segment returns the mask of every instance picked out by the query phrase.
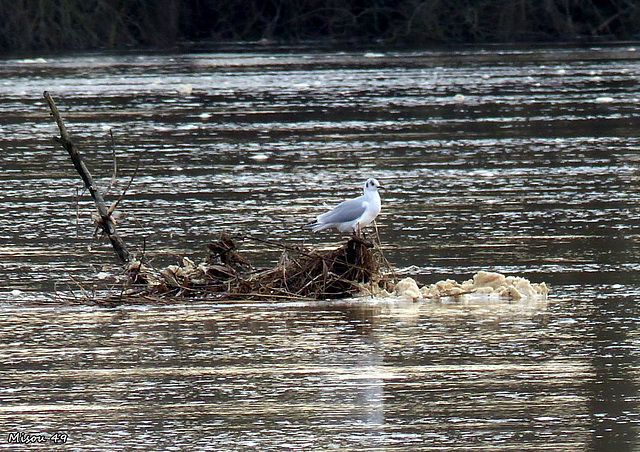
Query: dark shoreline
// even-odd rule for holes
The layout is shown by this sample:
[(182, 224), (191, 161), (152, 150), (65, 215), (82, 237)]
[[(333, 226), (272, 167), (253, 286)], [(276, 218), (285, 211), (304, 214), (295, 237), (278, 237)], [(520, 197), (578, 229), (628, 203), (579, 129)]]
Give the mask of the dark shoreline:
[(593, 45), (615, 41), (640, 39), (640, 6), (609, 2), (551, 0), (545, 3), (534, 0), (505, 0), (493, 2), (471, 2), (463, 0), (415, 0), (360, 2), (355, 0), (294, 2), (290, 0), (275, 0), (271, 2), (232, 0), (221, 2), (202, 0), (161, 0), (150, 5), (142, 0), (126, 0), (117, 3), (100, 0), (38, 2), (31, 0), (24, 2), (5, 2), (0, 30), (0, 54), (35, 54), (75, 51), (125, 51), (135, 49), (182, 49), (243, 47), (266, 48), (309, 46), (327, 49), (385, 49), (440, 48), (452, 45), (570, 43), (577, 45)]

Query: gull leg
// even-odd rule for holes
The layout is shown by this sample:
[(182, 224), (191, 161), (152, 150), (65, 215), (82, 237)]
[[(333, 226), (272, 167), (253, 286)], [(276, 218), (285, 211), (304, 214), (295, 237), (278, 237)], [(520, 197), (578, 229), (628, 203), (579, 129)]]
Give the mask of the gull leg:
[(353, 230), (353, 236), (355, 237), (359, 237), (361, 232), (360, 225), (359, 223), (356, 223), (355, 228)]
[(373, 223), (374, 232), (373, 232), (375, 239), (379, 242), (377, 243), (381, 245), (381, 243), (378, 229), (377, 224), (374, 219)]

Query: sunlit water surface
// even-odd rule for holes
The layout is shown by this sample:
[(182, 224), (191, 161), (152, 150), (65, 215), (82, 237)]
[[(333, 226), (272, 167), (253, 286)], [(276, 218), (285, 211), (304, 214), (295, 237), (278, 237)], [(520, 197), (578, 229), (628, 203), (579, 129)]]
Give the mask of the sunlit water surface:
[[(68, 435), (66, 449), (79, 450), (473, 450), (634, 451), (640, 428), (638, 327), (640, 195), (638, 181), (640, 52), (630, 45), (597, 49), (487, 50), (374, 54), (305, 52), (144, 55), (79, 55), (59, 58), (7, 60), (0, 67), (0, 285), (0, 449), (16, 449), (3, 441), (13, 432)], [(390, 299), (308, 303), (188, 302), (179, 306), (63, 307), (51, 302), (57, 292), (84, 296), (113, 285), (119, 268), (108, 243), (92, 237), (91, 202), (67, 156), (50, 138), (58, 134), (41, 94), (51, 91), (99, 184), (106, 190), (114, 172), (111, 131), (116, 152), (116, 181), (106, 198), (116, 200), (139, 165), (138, 172), (120, 206), (119, 230), (132, 251), (159, 266), (206, 255), (204, 245), (226, 230), (295, 244), (332, 245), (342, 239), (334, 232), (311, 234), (298, 228), (328, 205), (358, 193), (365, 178), (375, 176), (386, 186), (378, 226), (388, 260), (424, 284), (448, 277), (464, 280), (480, 269), (521, 276), (551, 285), (549, 301), (402, 302)], [(242, 248), (257, 266), (273, 265), (280, 252), (248, 241)]]

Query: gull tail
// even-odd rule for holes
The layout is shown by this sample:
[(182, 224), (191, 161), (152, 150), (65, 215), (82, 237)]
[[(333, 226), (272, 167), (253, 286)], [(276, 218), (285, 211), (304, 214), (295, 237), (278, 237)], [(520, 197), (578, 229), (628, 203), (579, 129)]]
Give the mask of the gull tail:
[(315, 221), (303, 225), (303, 226), (300, 227), (303, 229), (310, 229), (314, 232), (327, 228), (327, 225), (323, 223), (317, 222), (319, 221)]

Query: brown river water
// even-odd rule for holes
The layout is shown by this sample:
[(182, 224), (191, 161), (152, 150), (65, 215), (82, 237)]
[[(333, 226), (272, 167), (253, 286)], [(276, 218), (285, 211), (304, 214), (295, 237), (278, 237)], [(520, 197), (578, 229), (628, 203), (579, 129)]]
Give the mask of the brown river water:
[[(0, 74), (0, 450), (152, 450), (599, 451), (640, 451), (640, 306), (640, 192), (637, 187), (640, 161), (640, 47), (620, 45), (597, 48), (526, 49), (499, 48), (420, 52), (328, 52), (292, 50), (178, 54), (94, 54), (3, 60)], [(299, 227), (329, 205), (359, 193), (366, 177), (377, 177), (385, 187), (378, 225), (385, 254), (394, 267), (424, 284), (447, 278), (465, 280), (481, 269), (547, 282), (552, 290), (548, 300), (404, 301), (390, 298), (316, 302), (200, 301), (168, 306), (140, 305), (109, 308), (58, 305), (55, 294), (98, 295), (115, 283), (120, 268), (108, 243), (92, 236), (92, 204), (66, 154), (51, 138), (59, 134), (41, 94), (49, 89), (96, 178), (110, 201), (118, 197), (138, 165), (138, 172), (120, 206), (119, 230), (132, 251), (159, 266), (178, 262), (185, 254), (197, 261), (205, 256), (205, 245), (224, 231), (248, 233), (261, 238), (317, 246), (335, 245), (343, 239), (336, 231), (313, 234)], [(246, 243), (243, 249), (256, 265), (273, 265), (280, 251)], [(113, 184), (113, 131), (117, 175)], [(46, 444), (16, 445), (32, 439)]]

